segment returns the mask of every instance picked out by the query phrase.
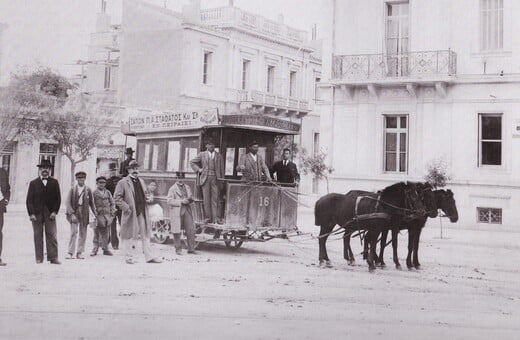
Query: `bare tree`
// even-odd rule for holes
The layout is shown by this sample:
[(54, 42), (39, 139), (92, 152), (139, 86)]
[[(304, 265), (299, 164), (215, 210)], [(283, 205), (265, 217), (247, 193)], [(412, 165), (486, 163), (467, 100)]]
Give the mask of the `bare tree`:
[(300, 160), (300, 166), (304, 174), (312, 174), (314, 178), (318, 180), (325, 179), (327, 188), (327, 194), (329, 191), (329, 176), (334, 170), (332, 167), (327, 165), (326, 162), (327, 154), (321, 150), (312, 155), (309, 154), (305, 148), (302, 148), (299, 156)]

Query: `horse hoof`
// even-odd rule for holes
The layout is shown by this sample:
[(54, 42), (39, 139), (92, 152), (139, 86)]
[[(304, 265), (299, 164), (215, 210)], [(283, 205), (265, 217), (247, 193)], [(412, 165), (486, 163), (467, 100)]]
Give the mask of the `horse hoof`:
[(398, 270), (402, 270), (402, 268), (400, 264), (396, 264), (396, 269)]
[(416, 270), (420, 270), (421, 268), (420, 264), (416, 264), (418, 265), (414, 265), (414, 266)]
[(386, 268), (386, 265), (383, 261), (382, 263), (381, 261), (380, 266), (382, 269)]
[(408, 270), (411, 271), (415, 268), (412, 266), (407, 266)]
[(326, 268), (332, 268), (333, 267), (331, 263), (331, 261), (326, 261), (325, 264)]
[(372, 272), (370, 273), (375, 272), (376, 268), (375, 266), (369, 266), (369, 272)]

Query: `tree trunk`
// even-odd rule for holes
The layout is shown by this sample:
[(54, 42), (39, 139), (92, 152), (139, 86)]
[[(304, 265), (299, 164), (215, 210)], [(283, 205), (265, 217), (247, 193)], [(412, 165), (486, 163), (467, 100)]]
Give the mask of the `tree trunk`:
[(325, 176), (326, 183), (327, 189), (327, 194), (330, 193), (329, 186), (329, 181), (328, 176)]
[(69, 158), (69, 159), (71, 163), (70, 169), (71, 179), (71, 187), (73, 187), (74, 186), (75, 176), (74, 177), (75, 173), (76, 162)]

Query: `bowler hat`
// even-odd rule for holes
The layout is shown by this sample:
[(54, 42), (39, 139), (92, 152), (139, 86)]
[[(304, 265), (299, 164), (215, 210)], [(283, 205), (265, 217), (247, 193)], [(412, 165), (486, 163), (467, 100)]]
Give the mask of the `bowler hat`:
[(80, 171), (76, 173), (75, 176), (77, 178), (86, 178), (86, 176), (87, 176), (85, 172), (81, 171)]
[(43, 159), (39, 162), (41, 163), (36, 166), (40, 168), (42, 167), (46, 167), (51, 168), (53, 167), (53, 165), (49, 159)]
[(129, 163), (127, 168), (130, 169), (138, 168), (139, 166), (138, 162), (135, 160), (131, 160)]
[(131, 147), (127, 147), (129, 148), (126, 148), (125, 154), (133, 154), (135, 152)]
[(249, 145), (249, 146), (258, 145), (260, 144), (255, 140), (253, 140)]

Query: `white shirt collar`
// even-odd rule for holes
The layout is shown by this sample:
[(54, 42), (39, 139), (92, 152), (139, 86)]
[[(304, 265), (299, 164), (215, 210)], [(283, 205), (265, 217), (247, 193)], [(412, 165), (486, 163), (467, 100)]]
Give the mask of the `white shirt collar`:
[(256, 155), (252, 153), (251, 154), (252, 157), (256, 162), (257, 158), (257, 153)]

